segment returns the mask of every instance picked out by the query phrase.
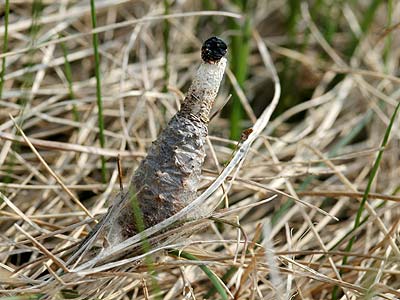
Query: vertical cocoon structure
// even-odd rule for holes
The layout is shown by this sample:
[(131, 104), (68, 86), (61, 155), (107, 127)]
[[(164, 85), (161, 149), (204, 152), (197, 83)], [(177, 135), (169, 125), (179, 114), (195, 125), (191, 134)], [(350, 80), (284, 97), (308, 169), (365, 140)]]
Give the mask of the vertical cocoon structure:
[[(131, 186), (136, 190), (136, 198), (140, 207), (145, 228), (152, 226), (175, 214), (195, 199), (197, 190), (200, 182), (201, 169), (204, 163), (206, 138), (208, 133), (208, 117), (219, 89), (226, 65), (226, 59), (222, 56), (226, 55), (227, 46), (223, 41), (213, 36), (202, 45), (202, 62), (194, 78), (181, 108), (168, 124), (151, 146), (145, 159), (141, 162), (132, 179)], [(122, 208), (127, 211), (121, 214), (117, 221), (122, 232), (123, 239), (137, 232), (136, 228), (127, 225), (127, 223), (135, 224), (133, 212), (129, 204)]]
[[(147, 228), (159, 223), (175, 214), (195, 199), (200, 180), (201, 170), (204, 162), (205, 154), (204, 146), (208, 132), (208, 117), (219, 89), (226, 65), (225, 55), (227, 50), (226, 44), (218, 38), (212, 37), (203, 44), (201, 55), (203, 61), (197, 71), (181, 108), (168, 124), (151, 146), (146, 157), (140, 164), (131, 181), (128, 192), (122, 192), (114, 201), (113, 205), (102, 219), (82, 242), (78, 248), (72, 256), (71, 260), (91, 246), (98, 237), (106, 237), (106, 244), (112, 246), (139, 232), (138, 219), (132, 206), (132, 201), (138, 202), (144, 227)], [(132, 193), (136, 194), (136, 198), (132, 200)]]

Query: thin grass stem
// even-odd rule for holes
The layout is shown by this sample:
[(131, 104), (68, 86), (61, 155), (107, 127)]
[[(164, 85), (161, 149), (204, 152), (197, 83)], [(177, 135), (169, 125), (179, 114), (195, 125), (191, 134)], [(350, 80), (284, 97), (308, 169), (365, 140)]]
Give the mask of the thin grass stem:
[[(384, 137), (382, 141), (380, 149), (377, 156), (370, 174), (366, 188), (362, 199), (359, 206), (356, 217), (354, 222), (353, 231), (359, 228), (361, 224), (361, 218), (364, 211), (364, 208), (370, 192), (372, 185), (377, 173), (382, 159), (383, 153), (388, 142), (391, 131), (399, 109), (400, 107), (400, 102), (396, 107), (391, 117), (389, 125), (386, 129)], [(349, 241), (346, 247), (345, 252), (351, 252), (354, 243), (356, 239), (356, 236), (353, 236)], [(332, 299), (337, 299), (338, 286), (335, 286), (332, 293)], [(348, 260), (348, 256), (344, 256), (342, 262), (343, 265), (346, 265)]]
[[(199, 265), (200, 269), (205, 273), (212, 283), (214, 288), (219, 294), (223, 300), (227, 300), (229, 299), (225, 289), (222, 285), (219, 278), (205, 265)], [(190, 260), (196, 261), (200, 260), (197, 257), (187, 252), (183, 251), (175, 250), (171, 250), (169, 253), (179, 258), (180, 257)]]
[[(4, 26), (4, 33), (3, 42), (2, 53), (6, 53), (8, 48), (8, 32), (9, 12), (9, 0), (5, 0), (5, 4), (4, 21), (5, 21)], [(2, 57), (2, 66), (0, 74), (0, 99), (2, 98), (2, 94), (4, 85), (4, 78), (6, 67), (6, 57)]]
[[(169, 73), (169, 44), (170, 24), (167, 18), (164, 20), (163, 33), (164, 53), (164, 84), (163, 91), (166, 92), (168, 91)], [(170, 10), (169, 9), (170, 5), (168, 0), (163, 0), (164, 10), (164, 15), (168, 15)]]
[[(94, 32), (92, 36), (92, 40), (94, 51), (95, 68), (96, 86), (96, 95), (98, 111), (98, 116), (99, 138), (101, 148), (105, 148), (104, 122), (103, 111), (103, 106), (101, 88), (100, 62), (100, 58), (98, 49), (99, 45), (98, 37), (98, 33)], [(97, 26), (96, 21), (96, 15), (95, 0), (90, 1), (91, 10), (91, 14), (92, 28), (96, 29)], [(104, 156), (101, 156), (101, 167), (102, 181), (106, 182), (107, 178), (106, 169), (106, 161)]]
[[(60, 45), (62, 49), (64, 58), (64, 66), (65, 66), (64, 70), (68, 85), (69, 95), (70, 99), (75, 99), (75, 95), (73, 89), (72, 74), (71, 67), (70, 63), (68, 59), (68, 51), (66, 46), (64, 42), (61, 42)], [(73, 104), (72, 108), (73, 118), (74, 122), (79, 122), (79, 115), (76, 104)]]
[[(146, 229), (142, 213), (139, 202), (137, 199), (136, 194), (133, 190), (130, 190), (130, 200), (136, 227), (138, 231), (142, 236), (141, 240), (143, 252), (146, 253), (151, 251), (151, 245), (147, 237), (142, 233)], [(156, 295), (155, 299), (162, 299), (161, 294), (161, 290), (156, 280), (153, 275), (152, 278), (151, 283), (154, 295)], [(154, 263), (152, 256), (148, 255), (143, 259), (148, 269), (149, 274), (155, 274)]]
[[(383, 56), (385, 64), (386, 73), (388, 73), (389, 69), (388, 65), (389, 63), (389, 58), (390, 52), (392, 45), (392, 40), (393, 40), (392, 36), (392, 32), (389, 32), (386, 38), (385, 42), (385, 46)], [(391, 28), (392, 24), (393, 15), (392, 10), (393, 12), (393, 2), (392, 0), (388, 0), (387, 3), (387, 28)]]
[[(231, 46), (231, 61), (232, 69), (239, 85), (243, 90), (244, 84), (247, 78), (248, 72), (248, 60), (250, 52), (251, 28), (251, 21), (250, 17), (246, 15), (247, 7), (246, 1), (236, 1), (240, 7), (245, 16), (243, 21), (230, 20), (230, 29), (238, 33), (232, 37)], [(244, 115), (244, 111), (239, 97), (233, 88), (230, 113), (230, 138), (234, 140), (239, 139), (243, 128), (242, 122)]]

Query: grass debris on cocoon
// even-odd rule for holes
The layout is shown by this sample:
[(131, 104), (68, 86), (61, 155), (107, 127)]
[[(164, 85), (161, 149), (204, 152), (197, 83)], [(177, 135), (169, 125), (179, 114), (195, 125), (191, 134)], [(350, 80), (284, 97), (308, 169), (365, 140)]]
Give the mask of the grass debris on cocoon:
[[(201, 299), (373, 299), (400, 299), (399, 266), (400, 168), (399, 121), (393, 117), (400, 101), (398, 16), (399, 4), (394, 1), (315, 1), (314, 6), (288, 1), (250, 1), (244, 9), (241, 1), (208, 2), (206, 12), (198, 2), (163, 1), (105, 1), (88, 1), (2, 1), (8, 5), (0, 5), (0, 91), (0, 299)], [(175, 215), (151, 227), (140, 226), (140, 232), (109, 247), (112, 242), (99, 235), (82, 259), (71, 260), (71, 255), (110, 207), (120, 190), (117, 157), (121, 159), (125, 193), (135, 171), (157, 137), (180, 108), (185, 94), (201, 61), (199, 49), (208, 36), (218, 36), (227, 42), (244, 35), (247, 41), (232, 52), (228, 42), (228, 70), (213, 107), (205, 151), (206, 155), (195, 199)], [(232, 124), (234, 118), (220, 109), (231, 94), (239, 99), (247, 120), (240, 111), (240, 124)], [(102, 149), (100, 139), (98, 98), (100, 88), (106, 145)], [(231, 139), (231, 127), (249, 129), (240, 141)]]

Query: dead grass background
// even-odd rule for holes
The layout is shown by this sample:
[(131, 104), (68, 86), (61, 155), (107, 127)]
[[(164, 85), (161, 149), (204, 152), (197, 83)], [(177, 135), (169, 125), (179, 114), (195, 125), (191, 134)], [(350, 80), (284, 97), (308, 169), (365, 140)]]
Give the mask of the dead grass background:
[[(213, 286), (198, 266), (205, 265), (222, 280), (230, 299), (330, 299), (337, 285), (337, 299), (400, 299), (399, 201), (400, 179), (399, 122), (395, 121), (361, 219), (361, 225), (353, 231), (355, 219), (380, 145), (400, 96), (398, 86), (399, 39), (397, 28), (400, 5), (395, 1), (380, 1), (366, 30), (362, 19), (373, 1), (339, 4), (327, 1), (304, 2), (295, 15), (296, 32), (287, 32), (291, 5), (283, 1), (257, 1), (249, 12), (253, 27), (248, 78), (241, 94), (233, 73), (228, 72), (214, 109), (221, 106), (234, 88), (238, 90), (247, 115), (242, 127), (251, 127), (270, 102), (274, 93), (271, 71), (262, 56), (267, 46), (281, 79), (282, 95), (278, 111), (252, 146), (242, 163), (211, 198), (212, 202), (221, 204), (217, 212), (150, 237), (163, 242), (154, 248), (152, 267), (137, 263), (144, 258), (133, 250), (111, 265), (99, 262), (84, 268), (67, 264), (69, 253), (95, 224), (89, 216), (104, 214), (119, 189), (116, 157), (120, 154), (124, 174), (123, 181), (127, 182), (152, 141), (176, 111), (199, 63), (199, 46), (208, 36), (217, 35), (228, 41), (234, 33), (228, 23), (241, 13), (233, 3), (224, 0), (210, 6), (220, 11), (207, 12), (200, 1), (175, 1), (169, 5), (169, 16), (165, 16), (165, 7), (162, 1), (96, 1), (101, 62), (102, 96), (104, 107), (106, 148), (99, 147), (93, 51), (91, 40), (90, 6), (88, 1), (43, 1), (39, 16), (31, 13), (38, 1), (10, 1), (8, 51), (0, 55), (6, 58), (5, 80), (0, 106), (0, 185), (2, 196), (0, 215), (0, 299), (82, 298), (87, 299), (203, 299)], [(228, 140), (230, 126), (226, 109), (210, 122), (210, 137), (202, 191), (211, 184), (231, 158), (237, 141)], [(165, 82), (163, 30), (166, 18), (170, 27), (168, 59), (169, 79)], [(196, 256), (199, 260), (184, 260), (168, 254), (170, 249), (181, 250)], [(331, 18), (338, 26), (331, 36), (326, 34), (325, 18)], [(106, 156), (107, 182), (102, 182), (100, 155)], [(68, 80), (63, 45), (72, 71), (72, 85)], [(38, 153), (34, 153), (14, 124), (19, 125)], [(353, 235), (355, 242), (350, 253), (345, 249)], [(356, 45), (350, 57), (346, 50), (355, 39)], [(57, 174), (64, 187), (50, 174), (50, 170)], [(4, 43), (4, 17), (0, 31)], [(296, 93), (301, 102), (290, 101)], [(209, 298), (220, 299), (215, 292)], [(320, 2), (321, 10), (312, 8)], [(47, 169), (39, 156), (49, 165)], [(4, 15), (3, 0), (0, 12)], [(186, 238), (174, 240), (177, 235)]]

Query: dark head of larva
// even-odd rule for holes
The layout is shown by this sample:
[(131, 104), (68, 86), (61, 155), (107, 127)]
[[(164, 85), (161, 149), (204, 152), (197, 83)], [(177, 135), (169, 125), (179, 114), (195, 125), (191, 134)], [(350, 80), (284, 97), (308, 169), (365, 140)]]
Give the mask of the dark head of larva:
[(217, 37), (211, 37), (204, 42), (201, 51), (201, 56), (203, 60), (204, 61), (210, 63), (215, 63), (219, 61), (227, 52), (227, 46), (225, 42), (219, 38)]

